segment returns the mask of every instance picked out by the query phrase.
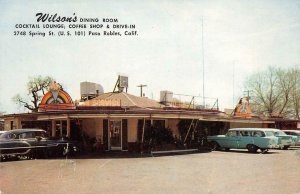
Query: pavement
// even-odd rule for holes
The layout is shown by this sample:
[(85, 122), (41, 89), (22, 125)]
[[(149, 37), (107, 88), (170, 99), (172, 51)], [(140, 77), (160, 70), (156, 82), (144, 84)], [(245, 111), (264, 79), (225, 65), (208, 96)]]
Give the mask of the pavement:
[(118, 153), (94, 154), (86, 155), (75, 158), (46, 159), (10, 161), (0, 163), (0, 194), (28, 193), (32, 194), (37, 193), (49, 194), (72, 193), (84, 194), (89, 193), (207, 193), (211, 194), (228, 193), (240, 193), (289, 194), (300, 193), (300, 146), (289, 150), (272, 150), (265, 154), (257, 153), (255, 154), (249, 153), (245, 150), (232, 150), (228, 152), (222, 151), (206, 152), (178, 155), (173, 155), (152, 157), (151, 155), (131, 154), (124, 152)]

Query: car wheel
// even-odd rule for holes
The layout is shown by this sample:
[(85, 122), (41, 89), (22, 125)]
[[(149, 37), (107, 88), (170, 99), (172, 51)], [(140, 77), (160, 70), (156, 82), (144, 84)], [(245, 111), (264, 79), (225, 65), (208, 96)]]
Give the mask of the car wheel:
[(258, 147), (252, 144), (249, 144), (248, 146), (247, 144), (247, 148), (250, 153), (256, 153), (258, 149)]
[(262, 153), (266, 153), (270, 150), (266, 149), (261, 149), (263, 148), (260, 149)]
[(220, 148), (219, 144), (216, 142), (214, 141), (210, 143), (211, 147), (211, 150), (214, 151), (221, 149)]
[(285, 150), (289, 150), (287, 149), (291, 146), (282, 146), (284, 147), (281, 149)]

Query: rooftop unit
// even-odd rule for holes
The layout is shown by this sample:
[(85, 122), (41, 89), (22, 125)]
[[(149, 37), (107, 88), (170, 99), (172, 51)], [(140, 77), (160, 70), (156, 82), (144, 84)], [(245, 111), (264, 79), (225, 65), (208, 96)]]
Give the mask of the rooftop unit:
[(104, 93), (103, 87), (99, 84), (91, 82), (84, 81), (86, 82), (80, 82), (80, 87), (81, 101), (85, 101), (96, 97)]
[(160, 91), (160, 102), (164, 104), (165, 104), (169, 103), (173, 101), (173, 92), (165, 90), (164, 91)]

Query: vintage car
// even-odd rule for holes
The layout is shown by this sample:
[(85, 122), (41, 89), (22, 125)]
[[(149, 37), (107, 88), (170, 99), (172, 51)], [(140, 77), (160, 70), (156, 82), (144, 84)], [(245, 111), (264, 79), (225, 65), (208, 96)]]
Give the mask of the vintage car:
[(275, 133), (273, 134), (277, 137), (280, 137), (280, 143), (279, 141), (280, 147), (281, 149), (285, 149), (285, 150), (289, 148), (291, 146), (295, 145), (298, 140), (297, 136), (289, 135), (288, 135), (283, 131), (279, 129), (270, 129)]
[(296, 141), (295, 145), (298, 145), (299, 147), (300, 143), (300, 130), (282, 130), (285, 134), (295, 136), (297, 137), (297, 141)]
[(39, 129), (15, 129), (6, 132), (0, 135), (0, 152), (2, 160), (7, 158), (14, 157), (19, 157), (24, 156), (30, 158), (46, 157), (67, 155), (71, 154), (75, 154), (78, 150), (76, 143), (62, 138), (60, 139), (53, 139), (49, 138), (45, 130)]
[(249, 152), (253, 152), (254, 154), (259, 148), (263, 153), (268, 151), (268, 149), (274, 148), (278, 148), (279, 144), (280, 138), (274, 136), (274, 132), (273, 131), (269, 129), (259, 128), (232, 128), (234, 129), (229, 129), (226, 135), (222, 135), (210, 136), (207, 137), (208, 142), (210, 142), (213, 151), (214, 150), (223, 149), (227, 150), (232, 149), (248, 149)]

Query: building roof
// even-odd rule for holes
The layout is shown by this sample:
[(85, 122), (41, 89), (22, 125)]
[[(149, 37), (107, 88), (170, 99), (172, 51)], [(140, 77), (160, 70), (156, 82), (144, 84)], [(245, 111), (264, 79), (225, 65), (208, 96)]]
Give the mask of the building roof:
[(147, 97), (140, 97), (136, 96), (123, 92), (110, 92), (108, 93), (104, 93), (93, 99), (85, 101), (79, 105), (84, 106), (113, 106), (130, 107), (151, 108), (162, 108), (165, 106), (154, 100), (146, 98)]

